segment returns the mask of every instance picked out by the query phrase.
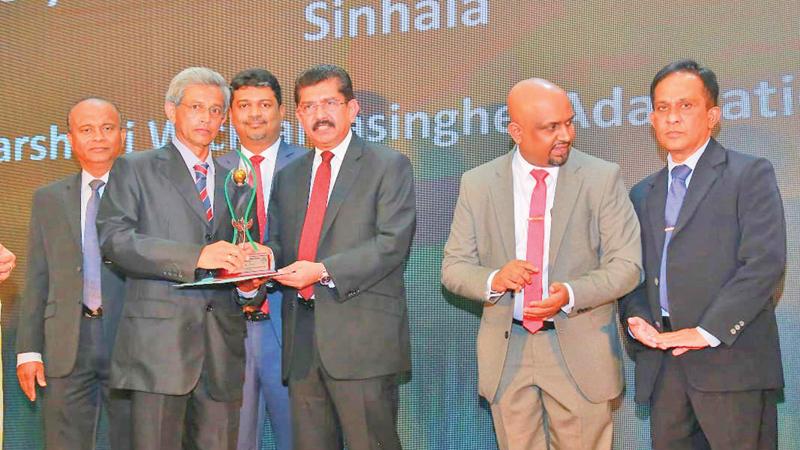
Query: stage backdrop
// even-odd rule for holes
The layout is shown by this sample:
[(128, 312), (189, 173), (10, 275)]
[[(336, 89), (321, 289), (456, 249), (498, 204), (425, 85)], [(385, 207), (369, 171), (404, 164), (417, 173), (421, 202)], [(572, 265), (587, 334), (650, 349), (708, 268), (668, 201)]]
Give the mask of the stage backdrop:
[[(208, 66), (228, 77), (245, 68), (266, 67), (277, 75), (286, 90), (287, 118), (283, 138), (302, 145), (305, 139), (295, 119), (291, 92), (294, 78), (302, 69), (317, 63), (338, 63), (351, 73), (362, 109), (355, 131), (368, 140), (382, 142), (407, 155), (414, 164), (417, 185), (418, 228), (407, 271), (414, 374), (402, 385), (399, 428), (405, 449), (496, 449), (488, 406), (477, 395), (475, 345), (480, 309), (476, 304), (446, 293), (440, 285), (440, 265), (461, 173), (509, 151), (505, 94), (516, 81), (534, 76), (547, 78), (569, 90), (576, 114), (577, 148), (619, 164), (628, 187), (664, 165), (664, 156), (657, 151), (647, 122), (649, 81), (658, 69), (673, 59), (693, 57), (715, 69), (720, 79), (723, 122), (717, 137), (726, 146), (771, 159), (776, 169), (788, 220), (789, 256), (778, 316), (787, 386), (779, 408), (781, 449), (800, 448), (800, 308), (798, 246), (800, 167), (797, 144), (800, 137), (800, 11), (794, 1), (601, 1), (379, 0), (209, 1), (0, 0), (0, 59), (4, 68), (0, 84), (0, 239), (18, 255), (19, 265), (13, 277), (0, 287), (4, 302), (3, 341), (6, 449), (32, 449), (42, 445), (38, 408), (26, 402), (16, 382), (13, 346), (27, 257), (26, 244), (31, 197), (34, 189), (78, 170), (66, 139), (65, 115), (70, 104), (84, 96), (97, 95), (114, 100), (124, 112), (128, 153), (160, 146), (173, 135), (163, 113), (164, 94), (171, 77), (187, 66)], [(632, 404), (632, 362), (624, 361), (628, 387), (615, 412), (615, 448), (649, 449), (648, 411)], [(231, 150), (236, 138), (226, 127), (213, 148), (218, 155)]]

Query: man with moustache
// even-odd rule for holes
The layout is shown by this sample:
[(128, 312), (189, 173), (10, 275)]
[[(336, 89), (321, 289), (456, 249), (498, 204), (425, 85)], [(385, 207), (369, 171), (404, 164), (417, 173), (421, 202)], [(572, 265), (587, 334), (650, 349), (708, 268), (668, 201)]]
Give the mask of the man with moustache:
[[(281, 378), (282, 306), (282, 291), (272, 288), (262, 306), (246, 306), (243, 313), (247, 322), (245, 380), (237, 450), (257, 450), (261, 441), (265, 411), (270, 421), (277, 450), (290, 450), (292, 446), (288, 389)], [(232, 99), (230, 113), (231, 124), (235, 129), (241, 145), (240, 150), (243, 156), (249, 159), (254, 171), (248, 175), (257, 181), (256, 216), (255, 224), (264, 242), (268, 231), (267, 212), (274, 175), (290, 162), (305, 154), (307, 150), (287, 143), (281, 139), (280, 133), (285, 110), (282, 100), (282, 90), (277, 78), (265, 69), (247, 69), (235, 75), (231, 81)], [(233, 151), (219, 158), (220, 165), (226, 169), (241, 168), (249, 171), (249, 165), (241, 160), (237, 152)]]
[(636, 366), (636, 401), (650, 404), (652, 445), (656, 449), (774, 449), (777, 445), (777, 392), (784, 384), (775, 312), (775, 291), (784, 271), (786, 259), (786, 229), (783, 207), (773, 168), (768, 160), (728, 150), (710, 136), (720, 120), (717, 79), (713, 71), (690, 60), (680, 60), (663, 67), (654, 77), (650, 90), (653, 109), (650, 118), (658, 144), (668, 152), (667, 166), (638, 183), (630, 193), (642, 225), (642, 238), (646, 280), (622, 302), (622, 315), (635, 342), (632, 348)]
[(94, 449), (101, 407), (107, 411), (109, 422), (109, 442), (112, 449), (130, 449), (130, 402), (127, 394), (110, 388), (109, 379), (110, 357), (124, 298), (124, 279), (118, 268), (101, 258), (95, 222), (98, 206), (112, 166), (124, 147), (125, 135), (118, 108), (107, 100), (92, 97), (79, 101), (70, 108), (67, 120), (69, 142), (81, 168), (81, 172), (36, 190), (31, 210), (28, 269), (17, 334), (17, 375), (20, 386), (31, 402), (37, 400), (37, 386), (42, 392), (45, 447), (53, 449)]
[(16, 257), (11, 251), (1, 244), (0, 245), (0, 282), (2, 282), (9, 278), (13, 269), (16, 267)]
[[(239, 294), (254, 291), (260, 281), (242, 282), (239, 292), (227, 285), (187, 289), (176, 288), (175, 284), (207, 277), (212, 270), (224, 269), (234, 273), (241, 268), (250, 246), (240, 247), (229, 242), (233, 231), (223, 189), (227, 172), (212, 159), (209, 147), (224, 121), (229, 104), (229, 88), (221, 75), (209, 69), (193, 67), (184, 70), (173, 78), (166, 94), (165, 111), (175, 130), (174, 139), (162, 148), (126, 155), (115, 163), (98, 215), (97, 223), (104, 255), (121, 267), (127, 276), (125, 304), (112, 359), (111, 383), (114, 388), (131, 390), (133, 449), (235, 449), (244, 369), (244, 345), (245, 325), (241, 315), (241, 303), (260, 304), (265, 296), (261, 293), (245, 300)], [(233, 188), (232, 201), (238, 206), (249, 194), (249, 188)]]
[(621, 353), (617, 330), (617, 299), (634, 288), (641, 278), (641, 253), (638, 222), (616, 165), (571, 148), (575, 135), (573, 108), (565, 91), (548, 81), (534, 78), (521, 81), (512, 88), (507, 99), (511, 122), (507, 128), (516, 145), (513, 151), (464, 174), (442, 265), (442, 282), (450, 291), (484, 304), (477, 345), (480, 392), (490, 403), (500, 449), (610, 449), (612, 444), (611, 401), (622, 392)]
[(285, 274), (275, 278), (285, 286), (283, 376), (289, 383), (295, 449), (342, 449), (342, 436), (349, 449), (401, 448), (396, 426), (398, 399), (397, 374), (410, 370), (409, 332), (403, 273), (415, 227), (416, 212), (411, 161), (394, 150), (364, 141), (350, 130), (359, 109), (348, 73), (336, 65), (319, 65), (303, 71), (295, 82), (296, 114), (315, 150), (297, 159), (277, 174), (271, 195), (269, 213), (269, 244)]

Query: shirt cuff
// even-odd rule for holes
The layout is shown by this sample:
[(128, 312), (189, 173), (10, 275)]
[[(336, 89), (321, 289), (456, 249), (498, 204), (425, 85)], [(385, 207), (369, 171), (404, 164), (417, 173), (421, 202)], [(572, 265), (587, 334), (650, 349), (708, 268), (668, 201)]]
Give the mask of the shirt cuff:
[(696, 327), (696, 329), (703, 337), (706, 340), (710, 347), (716, 347), (720, 345), (721, 341), (711, 334), (709, 333), (701, 327)]
[(501, 296), (505, 293), (501, 292), (492, 291), (491, 287), (495, 276), (500, 270), (494, 270), (489, 276), (487, 280), (485, 294), (485, 300), (491, 300)]
[(561, 308), (564, 313), (569, 314), (571, 313), (574, 307), (575, 303), (574, 293), (571, 287), (568, 283), (564, 283), (568, 291), (569, 296), (569, 300), (568, 303)]
[(18, 367), (23, 364), (31, 362), (37, 362), (42, 363), (42, 355), (37, 352), (26, 352), (17, 354), (17, 362), (16, 366)]
[(249, 291), (243, 291), (237, 287), (237, 291), (240, 297), (250, 299), (255, 298), (258, 293), (258, 289), (256, 289)]

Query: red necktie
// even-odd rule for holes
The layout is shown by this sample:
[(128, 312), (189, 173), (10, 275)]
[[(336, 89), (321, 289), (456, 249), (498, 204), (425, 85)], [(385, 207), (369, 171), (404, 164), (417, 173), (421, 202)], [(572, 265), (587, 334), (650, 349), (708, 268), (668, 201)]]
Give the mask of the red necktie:
[[(312, 190), (301, 234), (298, 251), (298, 260), (315, 261), (321, 230), (326, 209), (331, 178), (331, 160), (334, 155), (329, 151), (321, 152), (322, 162), (318, 168), (313, 181)], [(300, 295), (307, 300), (313, 295), (314, 283), (300, 290)]]
[[(532, 169), (531, 174), (536, 181), (531, 197), (528, 221), (527, 246), (526, 260), (539, 270), (532, 275), (531, 283), (524, 287), (524, 305), (526, 306), (542, 300), (542, 274), (544, 247), (544, 221), (546, 205), (547, 189), (545, 182), (548, 172), (541, 169)], [(523, 317), (523, 325), (529, 332), (534, 333), (542, 327), (543, 321)]]
[[(264, 157), (260, 155), (254, 155), (249, 159), (253, 165), (253, 171), (254, 171), (257, 183), (256, 195), (257, 211), (257, 219), (260, 241), (262, 243), (266, 240), (265, 234), (267, 221), (266, 212), (266, 206), (263, 192), (263, 188), (260, 163), (264, 161)], [(269, 305), (268, 300), (265, 300), (261, 307), (261, 311), (265, 314), (269, 314)]]

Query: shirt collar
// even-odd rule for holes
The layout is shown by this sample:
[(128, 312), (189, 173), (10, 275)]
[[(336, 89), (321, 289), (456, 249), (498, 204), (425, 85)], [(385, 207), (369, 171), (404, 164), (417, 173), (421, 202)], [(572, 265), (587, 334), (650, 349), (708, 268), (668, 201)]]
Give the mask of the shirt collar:
[[(681, 164), (686, 166), (690, 168), (693, 173), (698, 162), (708, 145), (710, 141), (710, 137), (708, 140), (683, 162)], [(674, 162), (670, 153), (667, 157), (668, 168), (670, 174), (673, 168), (680, 164)]]
[(85, 170), (81, 170), (81, 188), (89, 188), (89, 183), (95, 179), (99, 179), (107, 184), (109, 177), (109, 172), (104, 173), (101, 177), (95, 177)]
[[(334, 158), (343, 159), (351, 141), (352, 137), (352, 128), (343, 140), (336, 146), (330, 150), (334, 154)], [(315, 156), (320, 156), (323, 151), (315, 147)]]
[(213, 165), (211, 151), (209, 150), (208, 154), (205, 161), (201, 160), (186, 146), (176, 137), (173, 137), (172, 144), (176, 147), (184, 161), (189, 170), (193, 172), (194, 170), (194, 165), (203, 163), (207, 163), (209, 167), (209, 170), (213, 170)]
[(512, 165), (518, 170), (520, 174), (530, 175), (530, 172), (534, 169), (539, 169), (547, 171), (549, 175), (545, 180), (545, 183), (549, 185), (556, 179), (559, 171), (559, 166), (555, 166), (541, 167), (530, 164), (520, 153), (518, 146), (515, 146), (514, 153), (512, 160)]
[[(259, 154), (267, 161), (274, 164), (277, 160), (277, 155), (279, 148), (281, 144), (281, 138), (279, 137), (275, 142)], [(241, 152), (246, 158), (250, 159), (255, 154), (244, 146), (245, 145), (240, 145)]]

